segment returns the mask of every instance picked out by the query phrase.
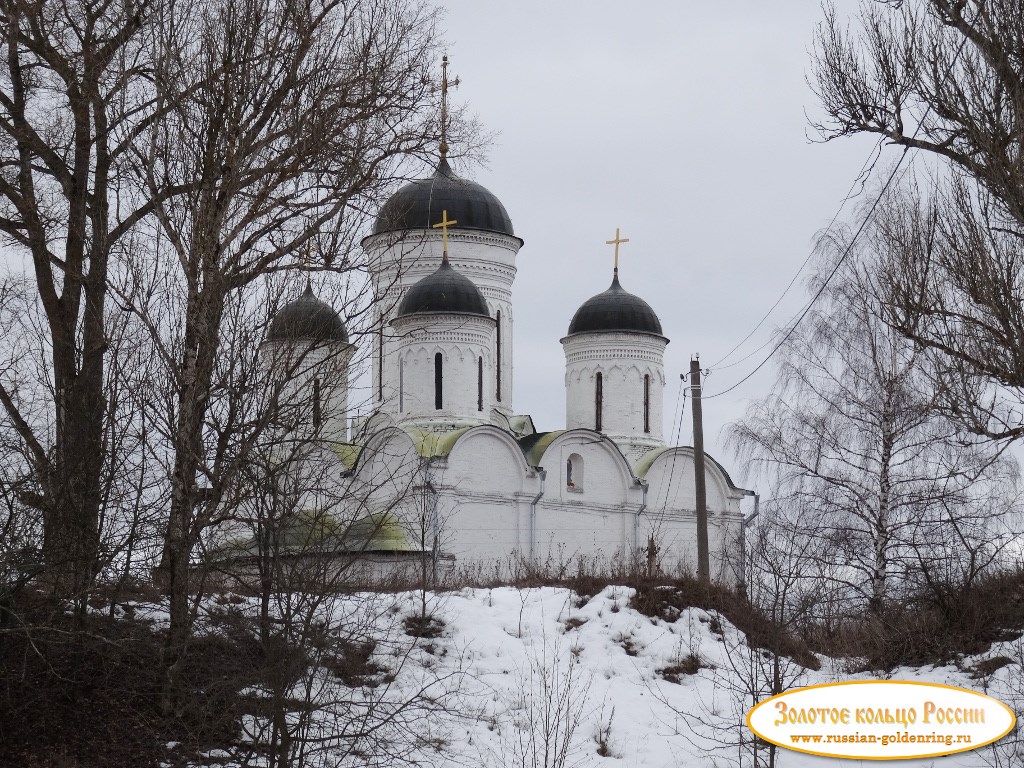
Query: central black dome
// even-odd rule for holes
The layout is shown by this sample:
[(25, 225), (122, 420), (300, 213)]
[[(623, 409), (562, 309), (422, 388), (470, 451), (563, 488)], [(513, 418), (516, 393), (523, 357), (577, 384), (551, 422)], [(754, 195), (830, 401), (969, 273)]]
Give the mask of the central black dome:
[(663, 335), (661, 323), (654, 311), (644, 300), (624, 290), (621, 286), (616, 272), (610, 287), (605, 291), (589, 299), (581, 305), (573, 317), (568, 330), (568, 335), (580, 333), (617, 331)]
[(430, 228), (441, 219), (442, 211), (447, 211), (448, 218), (457, 221), (456, 228), (491, 231), (514, 236), (512, 224), (504, 207), (495, 195), (479, 184), (456, 176), (446, 160), (442, 157), (435, 172), (430, 178), (417, 180), (405, 185), (389, 198), (376, 219), (373, 234), (393, 231)]
[(466, 277), (452, 268), (448, 261), (444, 260), (438, 269), (412, 286), (401, 301), (397, 311), (397, 317), (416, 314), (431, 313), (468, 314), (490, 317), (485, 300), (476, 285)]
[(281, 308), (273, 317), (266, 339), (268, 341), (312, 340), (318, 342), (348, 342), (349, 338), (344, 323), (336, 311), (329, 305), (317, 298), (313, 292), (309, 283), (300, 297)]

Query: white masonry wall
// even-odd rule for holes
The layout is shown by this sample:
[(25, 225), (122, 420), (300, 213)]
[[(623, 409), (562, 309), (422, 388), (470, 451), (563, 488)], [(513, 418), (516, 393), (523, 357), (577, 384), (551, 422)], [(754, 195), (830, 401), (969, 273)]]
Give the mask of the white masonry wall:
[[(602, 372), (602, 432), (619, 443), (650, 447), (663, 446), (662, 421), (665, 380), (664, 373), (664, 354), (668, 341), (664, 337), (647, 334), (616, 332), (574, 334), (561, 340), (566, 358), (566, 428), (595, 428), (596, 406), (596, 373)], [(649, 413), (649, 432), (644, 432), (644, 376), (650, 376)]]
[(540, 483), (537, 473), (527, 466), (520, 449), (509, 435), (492, 426), (473, 429), (460, 438), (447, 458), (435, 460), (432, 475), (440, 496), (438, 501), (439, 513), (442, 522), (440, 538), (441, 550), (455, 557), (457, 563), (480, 569), (485, 575), (508, 575), (523, 558), (528, 547), (531, 500), (536, 496)]
[(344, 443), (347, 439), (348, 413), (348, 371), (354, 348), (351, 344), (339, 342), (316, 343), (297, 340), (296, 342), (278, 341), (264, 341), (260, 348), (261, 361), (276, 383), (280, 385), (279, 406), (282, 422), (292, 424), (295, 439), (307, 439), (314, 436), (314, 393), (319, 390), (320, 404), (320, 438)]
[[(433, 230), (410, 230), (370, 236), (363, 241), (374, 286), (376, 334), (373, 357), (373, 386), (375, 406), (392, 415), (398, 414), (398, 362), (395, 352), (400, 343), (396, 330), (391, 324), (400, 301), (411, 286), (437, 269), (441, 262), (443, 251), (441, 232)], [(502, 234), (472, 230), (460, 230), (456, 227), (449, 230), (448, 241), (449, 260), (453, 268), (471, 280), (480, 290), (487, 303), (491, 316), (501, 320), (501, 350), (493, 349), (490, 358), (492, 367), (496, 367), (499, 355), (501, 359), (500, 371), (491, 371), (493, 405), (507, 416), (512, 415), (513, 377), (513, 316), (511, 291), (516, 272), (515, 260), (522, 242), (519, 238)], [(500, 374), (500, 401), (497, 395)]]
[[(421, 421), (433, 419), (448, 421), (456, 420), (467, 425), (488, 423), (494, 398), (494, 345), (495, 321), (489, 317), (435, 313), (425, 313), (398, 318), (392, 321), (396, 337), (395, 350), (390, 354), (394, 363), (397, 390), (392, 410), (396, 419)], [(435, 356), (442, 355), (442, 409), (435, 408)], [(483, 360), (483, 398), (480, 404), (479, 359)]]
[[(419, 458), (410, 435), (393, 426), (372, 437), (356, 481), (371, 492), (364, 501), (368, 510), (389, 509), (406, 520), (410, 544), (417, 545), (425, 534), (430, 548), (436, 535), (440, 552), (466, 573), (503, 579), (527, 562), (549, 569), (576, 568), (581, 559), (589, 566), (604, 567), (623, 560), (645, 560), (649, 536), (654, 535), (660, 567), (671, 573), (681, 568), (693, 573), (696, 565), (696, 519), (694, 511), (692, 449), (668, 449), (649, 468), (646, 481), (636, 479), (615, 442), (586, 429), (560, 433), (537, 459), (542, 467), (529, 466), (520, 447), (509, 434), (492, 425), (479, 425), (459, 434), (448, 454)], [(733, 584), (739, 577), (741, 516), (740, 501), (747, 492), (732, 487), (716, 464), (707, 463), (710, 550), (714, 577)], [(569, 458), (575, 461), (575, 482), (570, 487), (566, 473)]]
[[(673, 569), (681, 566), (692, 571), (696, 569), (696, 536), (695, 479), (692, 447), (671, 448), (659, 455), (646, 473), (645, 479), (648, 486), (647, 507), (640, 519), (639, 539), (643, 543), (652, 532), (661, 547), (661, 561), (664, 568)], [(705, 471), (708, 515), (709, 549), (713, 576), (728, 580), (739, 576), (740, 537), (743, 517), (740, 504), (747, 491), (730, 486), (721, 471), (712, 460), (707, 459)]]

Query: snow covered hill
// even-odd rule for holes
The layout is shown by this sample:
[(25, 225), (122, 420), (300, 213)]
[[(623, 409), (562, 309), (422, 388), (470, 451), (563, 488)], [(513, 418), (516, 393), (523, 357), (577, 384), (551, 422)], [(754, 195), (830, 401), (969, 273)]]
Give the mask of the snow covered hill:
[[(367, 706), (402, 708), (402, 702), (427, 701), (433, 705), (420, 713), (410, 704), (402, 731), (387, 736), (403, 760), (416, 759), (426, 765), (659, 767), (666, 766), (754, 766), (754, 746), (744, 720), (763, 669), (771, 669), (769, 652), (748, 647), (744, 635), (717, 613), (690, 608), (671, 621), (645, 616), (628, 606), (634, 590), (611, 586), (587, 600), (566, 589), (502, 587), (426, 596), (428, 611), (443, 623), (436, 637), (411, 638), (399, 629), (407, 617), (421, 615), (423, 595), (416, 592), (337, 600), (330, 609), (343, 626), (364, 621), (389, 642), (375, 643), (367, 667), (373, 674), (354, 693)], [(341, 719), (356, 719), (352, 685), (324, 667), (300, 681), (292, 693), (296, 701), (324, 702), (303, 732), (315, 734), (318, 751), (310, 753), (310, 765), (364, 765), (362, 754), (348, 746), (357, 727)], [(1020, 640), (992, 647), (984, 656), (962, 660), (957, 666), (894, 670), (888, 678), (946, 683), (981, 690), (1023, 710)], [(187, 761), (192, 765), (268, 765), (267, 759), (247, 746), (265, 739), (271, 724), (267, 717), (248, 716), (238, 745)], [(1020, 753), (1006, 745), (940, 758), (900, 761), (899, 765), (956, 768), (1020, 765)], [(872, 677), (845, 673), (850, 664), (822, 658), (820, 671), (782, 662), (788, 687)], [(776, 764), (782, 768), (834, 765), (836, 761), (780, 749)], [(166, 765), (183, 765), (171, 745)], [(761, 744), (758, 760), (768, 758)]]

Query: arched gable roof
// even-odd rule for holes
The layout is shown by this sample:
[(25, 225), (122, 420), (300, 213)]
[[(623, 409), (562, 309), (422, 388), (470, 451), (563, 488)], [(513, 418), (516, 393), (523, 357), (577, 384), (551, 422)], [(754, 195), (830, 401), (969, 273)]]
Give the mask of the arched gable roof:
[(328, 441), (328, 446), (333, 454), (334, 454), (347, 472), (353, 470), (358, 462), (363, 450), (363, 446), (358, 444), (330, 441)]
[(517, 465), (518, 469), (524, 474), (530, 471), (530, 467), (521, 449), (521, 444), (517, 441), (506, 431), (492, 425), (479, 425), (448, 434), (455, 435), (448, 450), (449, 454), (460, 444), (465, 442), (469, 438), (473, 436), (484, 436), (493, 437), (506, 446)]
[[(612, 459), (621, 472), (624, 485), (630, 485), (634, 483), (636, 478), (629, 463), (616, 443), (602, 433), (587, 429), (573, 429), (547, 433), (540, 439), (536, 441), (525, 452), (528, 463), (534, 466), (543, 466), (545, 456), (549, 451), (566, 443), (581, 439), (585, 440), (588, 445), (595, 446), (599, 445)], [(519, 441), (521, 448), (526, 439)], [(535, 458), (538, 463), (534, 463)]]
[(406, 431), (395, 425), (389, 424), (369, 434), (361, 446), (352, 446), (352, 452), (356, 454), (351, 467), (351, 471), (360, 471), (367, 462), (371, 460), (377, 451), (390, 442), (396, 440), (406, 443), (409, 450), (416, 450), (416, 445), (413, 439)]
[[(640, 459), (635, 468), (636, 476), (645, 480), (654, 465), (661, 460), (671, 461), (674, 454), (684, 456), (692, 461), (694, 456), (694, 449), (690, 446), (675, 446), (650, 451)], [(715, 477), (729, 496), (751, 495), (752, 491), (738, 487), (733, 481), (730, 475), (720, 463), (710, 455), (705, 454), (705, 471)]]
[(543, 455), (547, 448), (556, 438), (565, 433), (566, 430), (557, 430), (555, 431), (536, 433), (520, 438), (517, 442), (524, 455), (527, 462), (530, 466), (541, 466), (542, 459)]

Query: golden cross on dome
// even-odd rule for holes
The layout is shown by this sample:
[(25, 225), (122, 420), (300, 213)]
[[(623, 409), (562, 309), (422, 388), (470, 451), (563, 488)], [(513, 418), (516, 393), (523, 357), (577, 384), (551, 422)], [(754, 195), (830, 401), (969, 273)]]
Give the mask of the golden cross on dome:
[(616, 227), (616, 231), (615, 238), (606, 242), (606, 244), (614, 244), (614, 269), (616, 276), (618, 271), (619, 247), (620, 244), (629, 242), (629, 238), (620, 238), (620, 228)]
[(447, 125), (448, 119), (447, 98), (449, 85), (453, 88), (457, 87), (461, 83), (458, 77), (449, 83), (447, 74), (448, 64), (448, 58), (445, 54), (442, 60), (441, 99), (441, 131), (440, 154), (442, 159), (446, 157), (449, 148), (447, 142)]
[(433, 228), (439, 228), (442, 230), (443, 244), (443, 261), (448, 262), (448, 253), (447, 249), (448, 237), (448, 227), (457, 224), (457, 220), (449, 220), (447, 217), (447, 211), (443, 209), (441, 221), (432, 225)]
[(312, 245), (310, 240), (307, 240), (302, 249), (302, 265), (301, 270), (307, 272), (307, 285), (311, 287), (311, 274), (313, 270), (312, 265)]

